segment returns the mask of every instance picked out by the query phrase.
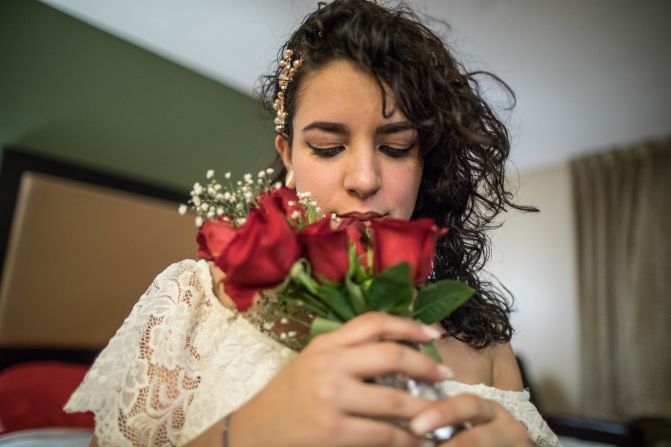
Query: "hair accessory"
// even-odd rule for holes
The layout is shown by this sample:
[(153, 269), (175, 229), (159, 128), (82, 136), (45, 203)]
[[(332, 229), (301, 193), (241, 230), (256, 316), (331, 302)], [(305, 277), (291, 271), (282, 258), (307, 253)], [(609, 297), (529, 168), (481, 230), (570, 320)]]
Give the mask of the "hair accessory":
[(298, 58), (292, 61), (293, 51), (287, 48), (284, 52), (284, 58), (279, 62), (280, 70), (278, 78), (279, 90), (276, 98), (273, 104), (273, 108), (277, 111), (277, 115), (274, 121), (276, 132), (280, 134), (284, 132), (285, 123), (287, 115), (285, 111), (285, 92), (288, 85), (295, 75), (296, 72), (303, 62), (303, 58)]

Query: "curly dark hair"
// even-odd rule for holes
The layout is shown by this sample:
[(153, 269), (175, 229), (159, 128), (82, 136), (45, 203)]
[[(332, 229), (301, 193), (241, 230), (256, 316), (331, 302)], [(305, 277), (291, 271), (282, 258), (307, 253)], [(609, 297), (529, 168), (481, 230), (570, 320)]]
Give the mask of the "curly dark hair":
[[(392, 92), (396, 105), (417, 128), (424, 169), (413, 217), (433, 217), (439, 226), (450, 229), (438, 242), (432, 280), (450, 278), (465, 281), (476, 290), (474, 297), (456, 311), (441, 321), (446, 333), (479, 349), (496, 342), (509, 342), (513, 331), (509, 319), (513, 299), (477, 276), (489, 257), (490, 241), (486, 231), (496, 227), (493, 219), (508, 207), (532, 212), (537, 209), (515, 204), (505, 182), (505, 165), (510, 150), (509, 133), (481, 95), (477, 76), (488, 75), (502, 85), (514, 100), (514, 93), (503, 81), (488, 72), (468, 72), (454, 58), (441, 39), (422, 23), (411, 9), (403, 5), (396, 8), (387, 8), (367, 0), (335, 0), (328, 4), (320, 3), (318, 9), (309, 15), (280, 50), (280, 58), (286, 48), (303, 57), (303, 63), (285, 91), (285, 110), (288, 114), (283, 133), (291, 145), (293, 135), (292, 120), (297, 103), (302, 79), (336, 60), (351, 61), (375, 78), (382, 92), (382, 110), (386, 112), (385, 85)], [(264, 77), (259, 91), (265, 109), (274, 117), (273, 103), (278, 91), (279, 67), (276, 72)], [(274, 165), (277, 179), (283, 178), (286, 173), (279, 158)]]

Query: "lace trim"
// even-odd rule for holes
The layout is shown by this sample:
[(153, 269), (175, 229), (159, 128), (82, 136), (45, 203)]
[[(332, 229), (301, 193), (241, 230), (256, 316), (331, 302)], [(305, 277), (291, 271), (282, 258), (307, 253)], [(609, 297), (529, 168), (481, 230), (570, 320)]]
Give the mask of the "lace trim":
[(538, 447), (554, 447), (561, 446), (558, 438), (552, 431), (543, 419), (535, 406), (529, 401), (530, 395), (527, 390), (521, 391), (517, 391), (503, 390), (482, 384), (467, 384), (448, 380), (440, 384), (448, 395), (455, 395), (465, 393), (472, 393), (484, 398), (496, 401), (504, 407), (518, 420), (526, 426), (530, 436)]

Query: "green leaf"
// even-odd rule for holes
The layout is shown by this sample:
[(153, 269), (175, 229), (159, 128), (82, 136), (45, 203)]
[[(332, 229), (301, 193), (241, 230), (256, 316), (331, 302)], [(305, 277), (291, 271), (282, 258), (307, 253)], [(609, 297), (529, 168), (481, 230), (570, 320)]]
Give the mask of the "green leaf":
[(311, 339), (321, 334), (331, 332), (341, 327), (343, 323), (331, 320), (317, 317), (313, 320), (311, 326), (309, 336), (310, 340)]
[(318, 288), (317, 294), (320, 298), (322, 303), (323, 303), (330, 307), (334, 312), (342, 321), (346, 321), (354, 317), (355, 313), (349, 304), (349, 300), (347, 298), (341, 291), (334, 287), (329, 285), (323, 285)]
[(346, 289), (348, 293), (351, 306), (355, 310), (356, 314), (360, 315), (368, 310), (361, 287), (346, 277), (345, 282)]
[(462, 282), (454, 280), (443, 280), (426, 285), (420, 290), (416, 299), (412, 315), (414, 319), (418, 320), (426, 324), (431, 324), (439, 321), (451, 313), (460, 306), (473, 295), (474, 290), (466, 284)]
[(379, 311), (389, 311), (393, 309), (407, 309), (412, 301), (414, 293), (414, 287), (412, 277), (412, 271), (410, 265), (404, 261), (388, 268), (378, 275), (374, 277), (369, 289), (367, 299), (369, 309)]
[(437, 363), (442, 363), (442, 359), (437, 350), (431, 341), (425, 342), (419, 344), (420, 351), (433, 359)]

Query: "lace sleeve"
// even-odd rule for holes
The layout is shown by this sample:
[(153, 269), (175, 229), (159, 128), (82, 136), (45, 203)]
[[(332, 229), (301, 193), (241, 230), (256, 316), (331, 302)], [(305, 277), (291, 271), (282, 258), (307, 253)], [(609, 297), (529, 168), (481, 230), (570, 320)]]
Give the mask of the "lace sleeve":
[(561, 447), (558, 437), (553, 433), (536, 408), (529, 400), (529, 391), (507, 391), (484, 385), (471, 385), (453, 381), (446, 381), (441, 384), (446, 392), (453, 395), (463, 393), (469, 393), (476, 394), (487, 399), (495, 400), (507, 409), (513, 416), (527, 427), (530, 437), (538, 447)]
[(80, 386), (71, 397), (65, 408), (66, 412), (93, 411), (96, 417), (95, 433), (100, 446), (149, 446), (183, 445), (242, 404), (267, 383), (292, 355), (274, 341), (264, 336), (242, 318), (235, 318), (233, 313), (224, 307), (212, 293), (212, 281), (207, 262), (187, 260), (172, 265), (159, 275), (140, 299), (115, 335), (98, 357)]

